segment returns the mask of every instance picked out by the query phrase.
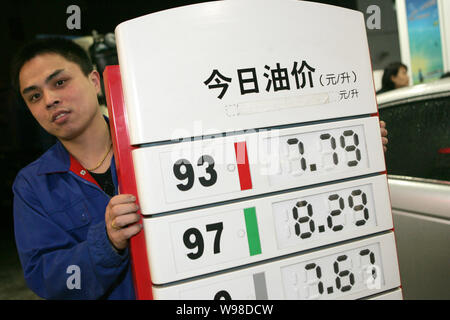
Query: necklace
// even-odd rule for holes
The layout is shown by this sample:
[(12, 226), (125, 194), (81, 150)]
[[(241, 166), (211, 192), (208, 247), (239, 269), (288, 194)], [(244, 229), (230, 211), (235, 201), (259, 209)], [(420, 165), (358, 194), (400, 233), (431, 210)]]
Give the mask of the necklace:
[(110, 146), (107, 152), (99, 163), (93, 168), (85, 168), (89, 171), (92, 171), (97, 169), (101, 166), (111, 150), (112, 146), (112, 141), (110, 145)]

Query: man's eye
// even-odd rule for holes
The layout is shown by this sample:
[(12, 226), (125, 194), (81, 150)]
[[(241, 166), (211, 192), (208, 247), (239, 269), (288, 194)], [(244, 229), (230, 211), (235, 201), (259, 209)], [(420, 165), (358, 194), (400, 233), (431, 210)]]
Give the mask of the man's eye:
[(38, 93), (36, 93), (31, 96), (30, 97), (30, 101), (33, 101), (31, 102), (38, 100), (40, 98), (40, 94)]

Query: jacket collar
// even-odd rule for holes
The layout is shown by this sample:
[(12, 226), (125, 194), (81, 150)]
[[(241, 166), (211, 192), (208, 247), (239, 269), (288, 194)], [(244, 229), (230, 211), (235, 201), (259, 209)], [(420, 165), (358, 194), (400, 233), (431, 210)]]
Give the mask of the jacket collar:
[(50, 148), (40, 159), (40, 165), (38, 171), (38, 175), (69, 171), (70, 165), (70, 155), (60, 141), (58, 140), (55, 145)]

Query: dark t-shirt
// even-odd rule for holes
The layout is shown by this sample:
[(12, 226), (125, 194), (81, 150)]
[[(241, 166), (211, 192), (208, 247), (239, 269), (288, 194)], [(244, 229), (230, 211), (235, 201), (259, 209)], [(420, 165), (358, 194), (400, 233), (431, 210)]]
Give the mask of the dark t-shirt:
[(107, 171), (103, 173), (97, 173), (89, 172), (93, 178), (94, 178), (105, 193), (112, 197), (114, 196), (115, 192), (115, 187), (113, 181), (111, 172), (111, 168), (109, 167)]

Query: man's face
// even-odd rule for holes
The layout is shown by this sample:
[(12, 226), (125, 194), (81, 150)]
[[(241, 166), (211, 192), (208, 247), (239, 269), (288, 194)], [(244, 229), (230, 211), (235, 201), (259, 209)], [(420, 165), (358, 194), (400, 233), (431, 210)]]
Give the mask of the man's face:
[(91, 123), (96, 113), (100, 112), (97, 98), (97, 94), (100, 90), (100, 78), (98, 72), (93, 70), (87, 77), (77, 64), (67, 60), (58, 54), (49, 53), (37, 56), (25, 63), (19, 72), (20, 92), (32, 114), (42, 127), (48, 132), (61, 140), (71, 140), (80, 135)]

